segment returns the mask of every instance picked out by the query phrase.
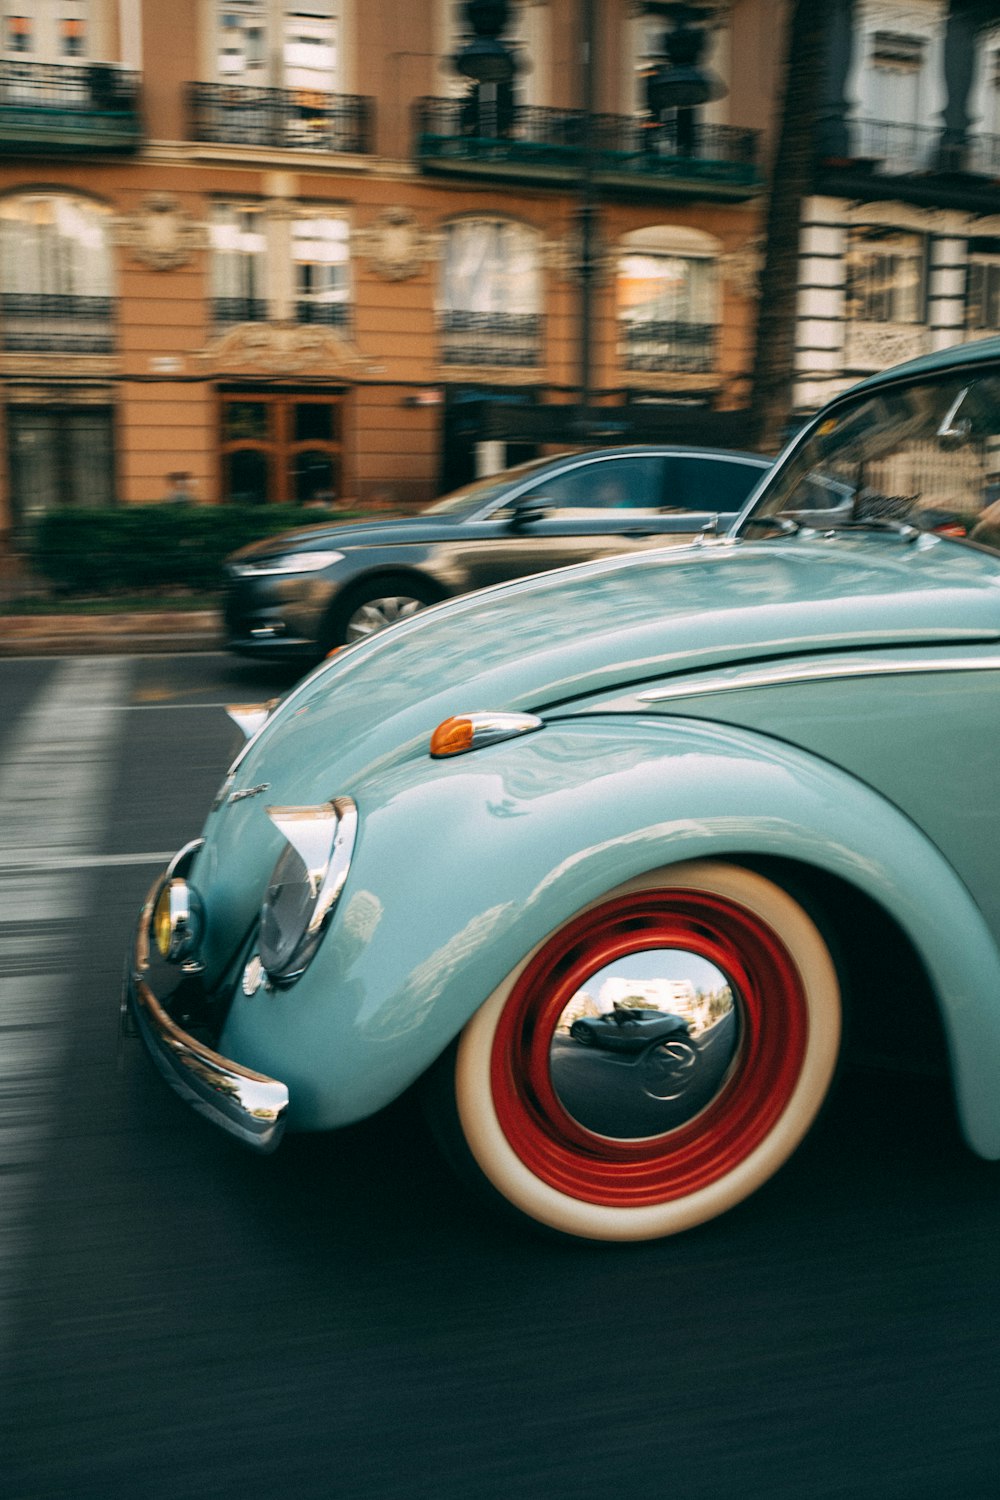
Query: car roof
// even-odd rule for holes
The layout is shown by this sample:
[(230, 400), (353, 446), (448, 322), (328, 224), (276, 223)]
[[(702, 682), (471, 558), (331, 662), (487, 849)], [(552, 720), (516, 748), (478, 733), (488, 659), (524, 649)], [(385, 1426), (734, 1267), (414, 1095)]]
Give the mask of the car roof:
[(605, 458), (641, 455), (699, 457), (716, 458), (741, 462), (749, 462), (769, 467), (774, 461), (772, 456), (749, 450), (726, 449), (704, 444), (671, 444), (637, 443), (618, 446), (569, 450), (530, 462), (539, 467), (573, 458)]

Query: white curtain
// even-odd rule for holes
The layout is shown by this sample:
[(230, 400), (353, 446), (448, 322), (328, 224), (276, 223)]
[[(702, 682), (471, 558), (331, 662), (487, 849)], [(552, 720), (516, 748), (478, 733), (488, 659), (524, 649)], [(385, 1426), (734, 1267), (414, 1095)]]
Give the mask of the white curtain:
[(531, 231), (516, 223), (486, 220), (464, 220), (448, 226), (444, 262), (442, 299), (445, 312), (459, 311), (521, 315), (536, 315), (539, 309), (539, 276), (535, 238)]
[(0, 207), (0, 288), (4, 294), (55, 295), (86, 297), (111, 297), (113, 293), (112, 267), (108, 241), (106, 208), (70, 195), (25, 195), (5, 200)]

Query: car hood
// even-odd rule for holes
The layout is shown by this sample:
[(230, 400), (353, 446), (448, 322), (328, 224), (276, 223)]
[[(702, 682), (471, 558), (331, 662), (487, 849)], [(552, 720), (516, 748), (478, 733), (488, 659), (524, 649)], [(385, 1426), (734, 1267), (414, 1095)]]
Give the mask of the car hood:
[[(482, 710), (546, 711), (581, 697), (690, 671), (808, 651), (1000, 638), (1000, 560), (987, 553), (930, 537), (913, 546), (895, 536), (693, 546), (567, 568), (449, 601), (332, 658), (292, 692), (248, 749), (240, 766), (241, 779), (266, 773), (297, 799), (346, 791), (376, 763), (425, 748), (430, 731), (447, 715)], [(337, 786), (328, 784), (335, 764)]]
[(388, 546), (410, 541), (432, 541), (453, 535), (456, 525), (466, 518), (458, 516), (447, 517), (424, 513), (412, 516), (354, 523), (325, 523), (272, 535), (250, 544), (229, 555), (226, 564), (240, 563), (283, 555), (292, 552), (320, 550), (348, 550), (363, 546)]
[(809, 651), (999, 639), (1000, 635), (1000, 559), (989, 553), (928, 536), (911, 545), (894, 536), (867, 536), (704, 544), (579, 565), (450, 600), (335, 656), (292, 690), (238, 757), (207, 820), (196, 879), (212, 915), (204, 954), (211, 972), (227, 964), (234, 933), (245, 933), (260, 903), (262, 886), (282, 847), (282, 837), (266, 815), (267, 805), (313, 805), (337, 796), (354, 796), (362, 815), (409, 762), (429, 761), (429, 737), (448, 715), (484, 710), (559, 711), (560, 706), (582, 707), (590, 695), (669, 679), (677, 674)]

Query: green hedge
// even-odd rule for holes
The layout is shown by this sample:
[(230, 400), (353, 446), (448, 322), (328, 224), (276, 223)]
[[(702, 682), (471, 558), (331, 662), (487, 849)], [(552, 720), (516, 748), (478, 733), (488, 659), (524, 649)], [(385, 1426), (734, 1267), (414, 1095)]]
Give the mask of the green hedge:
[(69, 594), (107, 594), (183, 587), (202, 592), (219, 588), (221, 563), (227, 554), (246, 543), (292, 528), (350, 518), (344, 514), (285, 506), (206, 506), (162, 504), (101, 510), (57, 509), (42, 517), (21, 542), (32, 574), (59, 592)]

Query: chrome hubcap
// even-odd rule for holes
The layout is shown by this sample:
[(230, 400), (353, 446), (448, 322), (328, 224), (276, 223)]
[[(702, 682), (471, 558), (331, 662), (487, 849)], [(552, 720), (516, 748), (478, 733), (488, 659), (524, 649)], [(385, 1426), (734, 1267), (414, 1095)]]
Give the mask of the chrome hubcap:
[(698, 954), (681, 948), (654, 948), (634, 952), (599, 968), (582, 983), (561, 1011), (549, 1048), (549, 1069), (553, 1092), (570, 1117), (587, 1131), (616, 1141), (642, 1140), (681, 1128), (704, 1110), (721, 1092), (733, 1069), (741, 1044), (740, 1010), (731, 983), (718, 967)]

